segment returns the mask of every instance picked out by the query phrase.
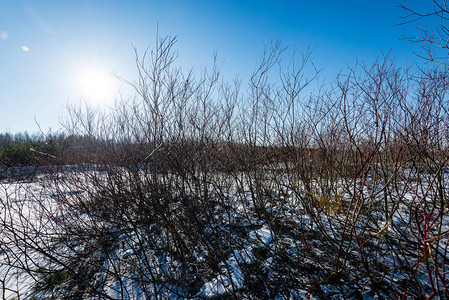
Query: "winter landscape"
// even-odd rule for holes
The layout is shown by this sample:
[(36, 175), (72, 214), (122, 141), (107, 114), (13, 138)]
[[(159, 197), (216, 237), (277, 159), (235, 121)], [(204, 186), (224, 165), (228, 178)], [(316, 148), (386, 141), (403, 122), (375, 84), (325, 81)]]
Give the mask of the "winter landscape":
[(262, 55), (247, 82), (224, 79), (218, 59), (201, 71), (188, 70), (177, 63), (177, 37), (157, 35), (152, 47), (142, 52), (134, 51), (138, 80), (125, 82), (134, 90), (134, 97), (119, 99), (107, 107), (94, 107), (86, 102), (69, 105), (67, 116), (60, 121), (64, 130), (33, 135), (0, 133), (0, 292), (3, 299), (404, 299), (444, 299), (449, 297), (449, 82), (446, 46), (438, 42), (447, 38), (446, 19), (449, 15), (444, 1), (433, 1), (434, 12), (425, 16), (409, 11), (414, 16), (436, 20), (437, 32), (409, 40), (428, 52), (425, 68), (399, 65), (391, 54), (384, 54), (369, 64), (361, 62), (349, 67), (330, 84), (318, 84), (320, 71), (311, 63), (311, 50), (299, 53), (278, 42), (267, 43)]

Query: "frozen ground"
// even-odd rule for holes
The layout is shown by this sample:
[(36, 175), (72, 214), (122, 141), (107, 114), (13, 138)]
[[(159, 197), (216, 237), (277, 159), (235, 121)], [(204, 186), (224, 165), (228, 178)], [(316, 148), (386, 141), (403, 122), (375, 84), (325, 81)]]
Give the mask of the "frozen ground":
[[(202, 229), (207, 242), (186, 246), (192, 253), (183, 253), (178, 257), (161, 250), (167, 235), (159, 230), (158, 223), (141, 223), (150, 227), (143, 228), (115, 222), (109, 217), (99, 216), (91, 212), (75, 213), (68, 211), (70, 199), (79, 203), (92, 197), (91, 192), (72, 182), (54, 188), (55, 181), (47, 183), (44, 175), (32, 181), (2, 182), (0, 193), (1, 204), (0, 285), (4, 298), (9, 299), (30, 297), (45, 298), (65, 290), (93, 289), (98, 292), (89, 294), (99, 299), (108, 297), (141, 299), (161, 297), (174, 299), (185, 296), (192, 298), (218, 298), (233, 295), (249, 299), (265, 296), (278, 299), (340, 298), (343, 292), (346, 297), (407, 297), (417, 289), (430, 295), (433, 284), (443, 291), (449, 273), (448, 258), (449, 215), (446, 206), (430, 206), (425, 202), (432, 198), (432, 188), (424, 190), (405, 183), (388, 197), (397, 197), (398, 201), (389, 201), (383, 208), (384, 201), (376, 201), (384, 194), (381, 187), (365, 185), (359, 195), (343, 194), (338, 198), (343, 203), (351, 203), (352, 207), (337, 207), (325, 198), (312, 195), (326, 208), (321, 211), (302, 205), (300, 192), (287, 189), (278, 195), (279, 203), (264, 203), (269, 215), (263, 218), (255, 213), (250, 191), (227, 190), (228, 207), (214, 211), (214, 222)], [(83, 288), (70, 286), (68, 278), (82, 269), (90, 284)], [(66, 232), (72, 230), (105, 232), (97, 241), (109, 240), (106, 246), (89, 238), (84, 239), (80, 231)], [(168, 209), (176, 216), (181, 213), (182, 204), (174, 201)], [(59, 279), (53, 279), (46, 270), (61, 270)], [(380, 286), (375, 294), (372, 289), (374, 280)], [(217, 246), (217, 251), (206, 247), (207, 243)], [(69, 234), (78, 237), (67, 242)], [(65, 224), (74, 224), (70, 229)]]

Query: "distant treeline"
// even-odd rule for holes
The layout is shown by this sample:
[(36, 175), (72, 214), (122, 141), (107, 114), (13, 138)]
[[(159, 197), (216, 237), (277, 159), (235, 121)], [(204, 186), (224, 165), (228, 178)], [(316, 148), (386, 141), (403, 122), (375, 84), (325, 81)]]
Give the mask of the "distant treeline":
[(51, 135), (47, 136), (34, 134), (35, 135), (30, 135), (26, 132), (20, 133), (14, 135), (7, 133), (0, 134), (0, 165), (7, 167), (27, 166), (34, 165), (40, 165), (49, 163), (48, 157), (56, 157), (59, 151), (61, 142), (65, 137), (62, 135)]
[(16, 134), (4, 133), (0, 133), (0, 167), (5, 168), (14, 167), (59, 165), (86, 162), (86, 157), (81, 157), (76, 153), (80, 153), (80, 148), (83, 148), (84, 152), (86, 147), (90, 156), (94, 155), (98, 148), (97, 142), (91, 137), (76, 136), (63, 133), (42, 135), (44, 134), (30, 134), (25, 132)]

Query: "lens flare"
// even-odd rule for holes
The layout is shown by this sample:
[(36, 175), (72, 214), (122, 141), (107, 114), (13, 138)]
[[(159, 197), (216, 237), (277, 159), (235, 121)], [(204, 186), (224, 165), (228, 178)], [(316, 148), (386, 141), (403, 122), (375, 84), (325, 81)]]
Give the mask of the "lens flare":
[(30, 50), (30, 48), (26, 46), (22, 46), (21, 49), (25, 52), (29, 52)]
[(7, 32), (5, 31), (1, 31), (0, 34), (0, 39), (3, 40), (7, 40), (9, 36)]

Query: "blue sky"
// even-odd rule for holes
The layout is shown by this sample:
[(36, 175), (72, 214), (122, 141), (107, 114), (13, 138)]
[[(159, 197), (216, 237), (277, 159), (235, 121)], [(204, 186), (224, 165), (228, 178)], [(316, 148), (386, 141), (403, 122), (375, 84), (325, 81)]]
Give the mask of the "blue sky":
[[(35, 118), (44, 131), (60, 129), (59, 118), (66, 112), (66, 103), (79, 101), (85, 92), (80, 85), (80, 79), (91, 66), (108, 74), (114, 73), (129, 80), (135, 79), (133, 44), (141, 52), (148, 46), (154, 45), (157, 28), (160, 35), (173, 35), (178, 37), (179, 64), (186, 67), (201, 68), (211, 64), (214, 51), (223, 63), (223, 73), (229, 80), (237, 75), (244, 79), (248, 76), (261, 56), (265, 44), (272, 40), (280, 40), (285, 45), (302, 51), (311, 46), (315, 48), (311, 59), (317, 67), (323, 69), (321, 80), (332, 81), (338, 73), (359, 60), (371, 61), (390, 50), (400, 64), (422, 62), (413, 55), (413, 46), (400, 37), (414, 33), (412, 26), (394, 26), (402, 21), (399, 17), (405, 13), (399, 8), (402, 0), (358, 1), (301, 1), (236, 1), (189, 1), (155, 0), (138, 1), (100, 0), (93, 1), (45, 0), (0, 0), (0, 132), (38, 131)], [(431, 10), (430, 1), (407, 1), (413, 7), (421, 11)], [(117, 82), (110, 90), (115, 94), (129, 92), (128, 88)], [(101, 105), (109, 103), (104, 99)]]

